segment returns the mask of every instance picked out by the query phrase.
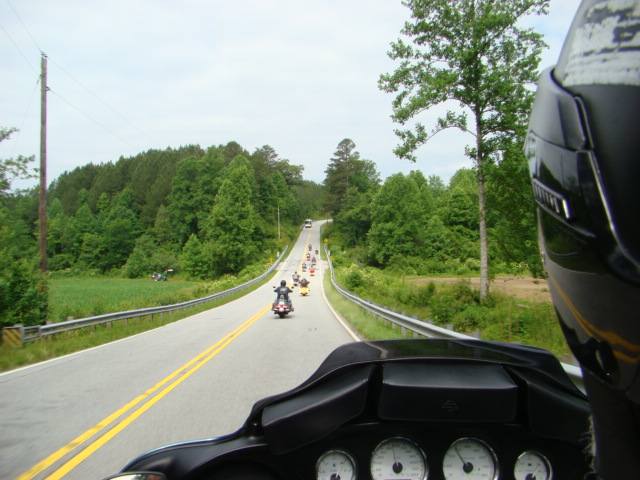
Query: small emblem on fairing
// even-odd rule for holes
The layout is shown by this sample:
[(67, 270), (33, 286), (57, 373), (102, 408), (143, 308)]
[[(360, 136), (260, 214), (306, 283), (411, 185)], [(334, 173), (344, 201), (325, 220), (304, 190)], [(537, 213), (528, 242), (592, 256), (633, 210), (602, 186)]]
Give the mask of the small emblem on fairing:
[(444, 410), (448, 411), (449, 413), (453, 413), (457, 411), (459, 408), (457, 403), (453, 400), (447, 400), (442, 403), (441, 408)]

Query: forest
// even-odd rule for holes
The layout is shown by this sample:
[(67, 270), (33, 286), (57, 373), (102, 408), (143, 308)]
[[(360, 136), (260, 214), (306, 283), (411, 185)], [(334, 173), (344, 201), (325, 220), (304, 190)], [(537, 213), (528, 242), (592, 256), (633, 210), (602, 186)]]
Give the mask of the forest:
[[(327, 232), (333, 249), (340, 249), (357, 263), (413, 275), (472, 274), (478, 272), (478, 205), (474, 170), (460, 169), (446, 186), (440, 178), (416, 170), (407, 175), (394, 174), (381, 183), (374, 161), (361, 158), (352, 139), (340, 141), (332, 158), (327, 160), (326, 176), (322, 185), (303, 179), (303, 168), (283, 159), (268, 145), (249, 153), (235, 142), (203, 149), (193, 145), (161, 151), (154, 150), (100, 165), (88, 164), (65, 173), (53, 181), (48, 189), (47, 224), (48, 273), (44, 276), (37, 271), (38, 253), (37, 189), (19, 193), (4, 190), (0, 202), (0, 249), (3, 255), (1, 294), (3, 324), (38, 324), (46, 317), (46, 276), (82, 277), (87, 275), (144, 278), (169, 269), (193, 279), (212, 279), (227, 274), (236, 275), (244, 269), (273, 256), (296, 237), (305, 218), (333, 218)], [(503, 162), (495, 168), (495, 188), (489, 188), (492, 271), (541, 274), (536, 242), (532, 199), (524, 160), (515, 163)]]

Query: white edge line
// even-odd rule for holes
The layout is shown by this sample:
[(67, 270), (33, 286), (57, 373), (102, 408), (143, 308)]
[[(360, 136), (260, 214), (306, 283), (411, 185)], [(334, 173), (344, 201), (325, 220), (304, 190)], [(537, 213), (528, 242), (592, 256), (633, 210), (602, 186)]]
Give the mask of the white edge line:
[(40, 366), (70, 357), (81, 354), (110, 345), (128, 340), (135, 337), (146, 334), (158, 328), (162, 328), (168, 325), (167, 324), (130, 336), (99, 345), (74, 352), (58, 357), (53, 358), (36, 363), (28, 365), (4, 372), (0, 373), (0, 377), (19, 372), (34, 367)]
[[(362, 341), (363, 339), (357, 335), (357, 334), (352, 328), (342, 317), (339, 313), (335, 311), (325, 294), (324, 281), (321, 281), (321, 288), (324, 300), (331, 311), (340, 324), (344, 327), (348, 334), (356, 341)], [(324, 278), (324, 274), (328, 269), (327, 265), (323, 265), (323, 280)]]

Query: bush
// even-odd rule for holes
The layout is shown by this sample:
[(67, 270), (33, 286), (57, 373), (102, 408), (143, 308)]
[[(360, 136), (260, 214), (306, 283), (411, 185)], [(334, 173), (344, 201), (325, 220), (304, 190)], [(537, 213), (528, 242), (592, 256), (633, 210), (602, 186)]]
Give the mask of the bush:
[(74, 263), (74, 256), (71, 254), (58, 254), (48, 259), (48, 269), (51, 271), (55, 271), (64, 270), (72, 267)]
[(475, 258), (467, 258), (469, 259), (465, 260), (464, 265), (467, 270), (471, 272), (479, 272), (480, 270), (480, 260)]
[(434, 319), (439, 324), (453, 323), (454, 316), (468, 307), (468, 305), (479, 305), (479, 292), (471, 287), (469, 281), (461, 281), (449, 286), (445, 286), (438, 290), (431, 298), (429, 303)]
[(211, 277), (212, 273), (212, 268), (210, 263), (207, 258), (205, 247), (200, 241), (196, 235), (192, 234), (186, 244), (184, 245), (180, 259), (183, 270), (193, 277), (203, 279)]
[(425, 270), (424, 272), (418, 272), (422, 275), (428, 276), (431, 275), (439, 275), (443, 274), (447, 272), (447, 265), (443, 262), (429, 259), (424, 262), (424, 266)]
[(48, 307), (48, 286), (46, 276), (40, 273), (36, 264), (25, 259), (13, 260), (8, 254), (0, 265), (0, 327), (11, 326), (18, 323), (24, 326), (32, 326), (42, 324), (46, 319)]
[(357, 266), (352, 264), (344, 273), (344, 278), (345, 286), (348, 290), (353, 291), (365, 286), (365, 280), (361, 270)]
[(430, 282), (426, 285), (420, 285), (410, 290), (410, 294), (409, 299), (410, 304), (417, 306), (424, 306), (429, 304), (436, 290), (436, 285), (432, 282)]
[(417, 273), (409, 258), (405, 257), (404, 255), (396, 254), (389, 259), (388, 264), (387, 270), (398, 274), (405, 275), (416, 275)]
[(494, 317), (492, 310), (484, 306), (477, 305), (471, 304), (473, 305), (468, 305), (453, 316), (451, 322), (454, 326), (454, 330), (458, 332), (469, 332), (478, 330), (482, 331), (486, 326), (491, 324)]
[(267, 260), (249, 265), (240, 271), (237, 278), (245, 281), (239, 282), (244, 283), (248, 281), (258, 277), (263, 274), (271, 267), (272, 263)]

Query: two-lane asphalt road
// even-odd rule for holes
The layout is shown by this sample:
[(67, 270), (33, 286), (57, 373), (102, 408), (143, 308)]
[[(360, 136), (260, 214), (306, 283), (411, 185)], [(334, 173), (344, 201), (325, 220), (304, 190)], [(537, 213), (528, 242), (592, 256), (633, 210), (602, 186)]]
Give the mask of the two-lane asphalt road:
[[(275, 295), (270, 283), (236, 301), (128, 339), (0, 375), (0, 479), (59, 479), (98, 480), (116, 472), (137, 455), (165, 444), (224, 435), (239, 428), (257, 399), (293, 388), (306, 379), (335, 347), (355, 339), (333, 314), (322, 293), (322, 278), (327, 264), (321, 264), (310, 284), (311, 293), (303, 298), (296, 289), (292, 295), (295, 311), (282, 320), (268, 309)], [(274, 286), (284, 279), (289, 282), (305, 257), (308, 244), (320, 250), (319, 225), (315, 224), (311, 229), (303, 229), (296, 244), (273, 281)]]

